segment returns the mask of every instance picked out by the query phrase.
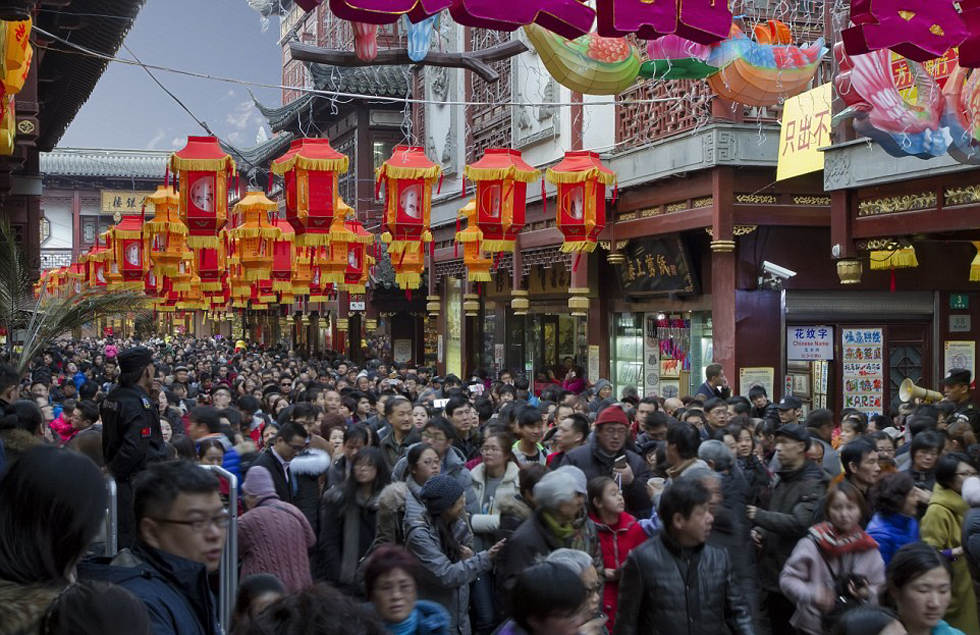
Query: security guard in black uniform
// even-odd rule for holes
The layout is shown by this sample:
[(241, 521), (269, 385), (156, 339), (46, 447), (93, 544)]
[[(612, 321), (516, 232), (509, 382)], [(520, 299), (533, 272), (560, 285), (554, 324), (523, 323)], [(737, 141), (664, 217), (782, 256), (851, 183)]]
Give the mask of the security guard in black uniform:
[(143, 346), (125, 350), (118, 355), (120, 369), (119, 386), (110, 391), (101, 404), (101, 418), (103, 426), (103, 451), (107, 470), (114, 478), (117, 484), (118, 540), (120, 548), (132, 546), (136, 536), (135, 518), (133, 507), (132, 478), (151, 463), (164, 460), (165, 452), (157, 407), (150, 399), (147, 391), (152, 385), (154, 370), (151, 351)]
[(971, 391), (970, 386), (972, 377), (970, 370), (962, 369), (950, 369), (942, 382), (944, 398), (954, 404), (953, 418), (961, 418), (969, 422), (975, 431), (980, 423), (979, 411), (977, 406), (970, 398)]

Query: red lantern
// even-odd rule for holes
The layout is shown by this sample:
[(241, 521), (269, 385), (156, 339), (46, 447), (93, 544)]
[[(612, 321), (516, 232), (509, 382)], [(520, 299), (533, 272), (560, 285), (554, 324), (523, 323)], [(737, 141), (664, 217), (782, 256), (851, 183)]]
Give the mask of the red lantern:
[(293, 280), (294, 260), (296, 260), (295, 231), (286, 219), (272, 218), (272, 225), (280, 229), (280, 236), (273, 241), (273, 259), (271, 271), (273, 290), (282, 294), (293, 296)]
[(490, 148), (479, 161), (465, 168), (465, 176), (476, 183), (476, 209), (475, 222), (483, 234), (483, 249), (490, 252), (513, 252), (516, 236), (524, 226), (525, 218), (527, 185), (540, 178), (540, 171), (527, 164), (518, 150)]
[(548, 181), (557, 185), (558, 195), (557, 226), (564, 236), (561, 252), (592, 252), (596, 247), (598, 235), (605, 226), (605, 187), (616, 183), (617, 175), (603, 165), (597, 153), (586, 151), (566, 152), (563, 161), (546, 171)]
[(294, 140), (287, 153), (273, 162), (271, 168), (274, 173), (284, 177), (286, 198), (286, 218), (295, 231), (299, 245), (326, 245), (330, 242), (329, 232), (334, 213), (335, 200), (338, 189), (338, 173), (348, 171), (349, 157), (334, 150), (326, 138), (305, 138)]
[(218, 293), (223, 291), (224, 285), (222, 281), (227, 271), (223, 245), (217, 248), (203, 248), (195, 251), (196, 269), (201, 281), (201, 287), (203, 292)]
[(382, 240), (387, 243), (389, 254), (398, 254), (410, 247), (431, 241), (430, 222), (432, 187), (441, 173), (441, 168), (426, 157), (421, 147), (395, 146), (391, 157), (377, 171), (378, 186), (385, 185), (386, 199), (384, 216), (387, 230), (382, 236)]
[(179, 182), (179, 202), (180, 216), (189, 229), (188, 243), (191, 248), (217, 247), (219, 242), (218, 233), (225, 225), (227, 218), (228, 192), (228, 181), (235, 168), (235, 164), (230, 155), (222, 150), (215, 137), (200, 137), (190, 136), (185, 147), (171, 156), (170, 166)]
[(147, 268), (147, 256), (144, 248), (141, 217), (136, 215), (127, 215), (110, 230), (114, 259), (118, 273), (121, 277), (114, 282), (110, 280), (109, 286), (110, 290), (144, 290), (143, 277)]

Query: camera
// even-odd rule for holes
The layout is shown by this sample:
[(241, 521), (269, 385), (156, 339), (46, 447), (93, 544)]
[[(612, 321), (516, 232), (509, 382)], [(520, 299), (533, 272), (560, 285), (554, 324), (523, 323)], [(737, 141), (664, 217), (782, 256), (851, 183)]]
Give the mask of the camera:
[(797, 273), (787, 268), (782, 267), (768, 261), (763, 261), (763, 271), (775, 278), (782, 279), (788, 279), (797, 275)]

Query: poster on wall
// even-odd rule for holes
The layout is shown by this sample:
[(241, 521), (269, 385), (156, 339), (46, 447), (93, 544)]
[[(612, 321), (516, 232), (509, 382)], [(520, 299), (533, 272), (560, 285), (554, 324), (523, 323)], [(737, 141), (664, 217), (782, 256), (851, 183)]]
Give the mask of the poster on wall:
[(749, 391), (752, 387), (757, 385), (763, 387), (766, 391), (767, 396), (773, 401), (776, 401), (773, 390), (774, 386), (775, 369), (772, 367), (747, 367), (739, 369), (739, 393), (737, 394), (748, 396)]
[(588, 348), (588, 379), (594, 383), (599, 377), (600, 372), (599, 369), (600, 362), (599, 353), (599, 345), (590, 345)]
[(950, 369), (956, 368), (969, 370), (971, 373), (971, 380), (975, 382), (976, 376), (976, 360), (975, 356), (976, 348), (976, 341), (946, 341), (944, 344), (944, 376), (948, 374)]
[(843, 408), (853, 408), (869, 414), (882, 413), (884, 381), (883, 368), (883, 328), (846, 328), (841, 330)]
[(411, 361), (412, 357), (412, 339), (396, 339), (393, 343), (393, 360), (398, 363), (403, 363)]
[(660, 391), (660, 348), (657, 333), (658, 326), (656, 314), (647, 314), (644, 318), (644, 349), (643, 396), (661, 396)]
[(834, 326), (813, 326), (791, 326), (787, 328), (787, 361), (810, 361), (833, 360)]

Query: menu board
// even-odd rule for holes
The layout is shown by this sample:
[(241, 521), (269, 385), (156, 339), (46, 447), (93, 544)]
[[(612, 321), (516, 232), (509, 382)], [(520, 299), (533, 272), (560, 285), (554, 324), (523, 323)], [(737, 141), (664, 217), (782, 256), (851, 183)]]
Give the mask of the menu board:
[(841, 331), (843, 407), (856, 409), (869, 414), (879, 414), (883, 412), (884, 375), (883, 370), (883, 328), (845, 328)]

